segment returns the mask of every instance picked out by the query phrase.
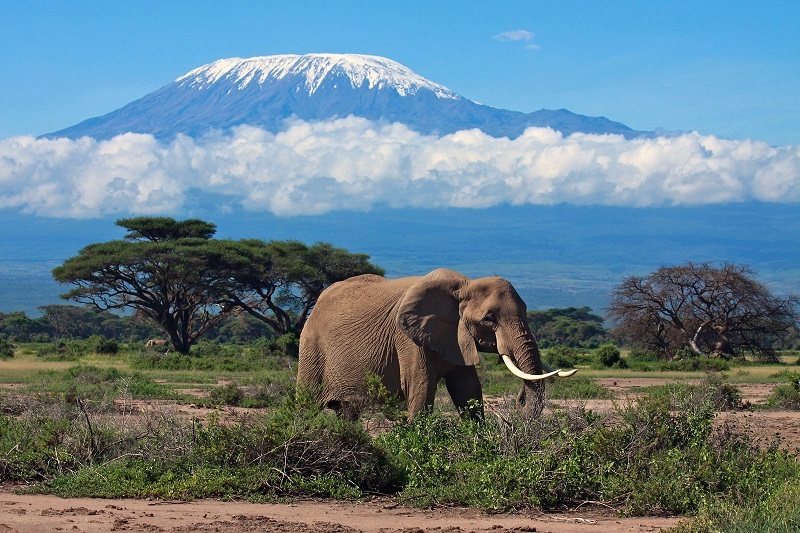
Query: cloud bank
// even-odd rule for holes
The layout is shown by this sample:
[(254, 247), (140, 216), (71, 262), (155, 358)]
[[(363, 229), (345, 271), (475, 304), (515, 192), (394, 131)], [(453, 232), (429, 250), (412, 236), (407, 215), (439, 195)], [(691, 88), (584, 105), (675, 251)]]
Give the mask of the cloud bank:
[(180, 214), (185, 207), (207, 197), (233, 208), (271, 212), (278, 215), (309, 215), (344, 209), (367, 210), (375, 206), (406, 207), (459, 207), (482, 208), (504, 204), (551, 204), (560, 203), (635, 206), (697, 205), (752, 201), (800, 203), (800, 145), (777, 147), (751, 140), (726, 140), (694, 133), (677, 136), (629, 140), (613, 135), (574, 134), (566, 138), (549, 128), (531, 128), (516, 139), (494, 138), (474, 129), (439, 137), (419, 134), (400, 124), (379, 124), (360, 118), (350, 117), (321, 122), (290, 121), (283, 132), (274, 134), (255, 127), (241, 126), (226, 134), (216, 132), (197, 139), (181, 136), (169, 143), (161, 143), (149, 135), (125, 134), (106, 141), (16, 137), (0, 140), (0, 207), (50, 217), (88, 218), (109, 215)]

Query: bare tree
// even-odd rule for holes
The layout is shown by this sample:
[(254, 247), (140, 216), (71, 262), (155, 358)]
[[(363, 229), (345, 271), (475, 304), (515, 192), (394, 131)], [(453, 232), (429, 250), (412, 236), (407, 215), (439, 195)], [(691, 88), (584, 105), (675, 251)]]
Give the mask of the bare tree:
[(681, 266), (662, 267), (645, 277), (632, 276), (626, 279), (614, 290), (607, 317), (617, 323), (612, 332), (615, 337), (658, 352), (663, 356), (671, 356), (676, 350), (688, 347), (698, 354), (725, 357), (737, 356), (749, 351), (761, 357), (769, 358), (774, 354), (772, 346), (779, 337), (797, 325), (798, 317), (798, 298), (794, 296), (780, 298), (773, 296), (767, 287), (754, 279), (754, 272), (748, 267), (727, 263), (717, 268), (708, 263), (697, 264), (689, 263)]

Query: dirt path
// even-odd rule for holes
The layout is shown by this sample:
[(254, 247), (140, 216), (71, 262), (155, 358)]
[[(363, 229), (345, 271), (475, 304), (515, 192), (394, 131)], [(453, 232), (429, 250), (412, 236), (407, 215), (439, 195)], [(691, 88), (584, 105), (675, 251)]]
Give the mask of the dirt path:
[(387, 500), (361, 503), (330, 501), (305, 501), (292, 504), (259, 504), (210, 500), (175, 502), (124, 499), (112, 500), (81, 498), (64, 499), (48, 495), (18, 495), (0, 486), (0, 533), (73, 531), (86, 533), (116, 531), (155, 532), (301, 532), (463, 532), (517, 532), (528, 531), (560, 533), (617, 532), (652, 532), (676, 525), (680, 519), (655, 517), (633, 518), (617, 518), (612, 515), (589, 512), (564, 514), (490, 515), (473, 510), (457, 508), (422, 510), (396, 506)]

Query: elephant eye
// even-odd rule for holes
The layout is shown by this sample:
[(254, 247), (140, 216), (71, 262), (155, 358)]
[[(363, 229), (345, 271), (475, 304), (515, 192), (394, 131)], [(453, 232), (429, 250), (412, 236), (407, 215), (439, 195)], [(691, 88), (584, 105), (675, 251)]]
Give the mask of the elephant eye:
[(483, 320), (482, 318), (481, 322), (488, 325), (492, 325), (496, 324), (496, 320), (495, 316), (493, 312), (490, 311), (485, 314)]

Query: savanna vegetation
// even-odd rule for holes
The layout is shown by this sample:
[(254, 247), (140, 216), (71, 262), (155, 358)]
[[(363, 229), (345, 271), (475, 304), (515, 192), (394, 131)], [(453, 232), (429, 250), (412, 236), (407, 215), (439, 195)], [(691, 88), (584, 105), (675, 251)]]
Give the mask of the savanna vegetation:
[[(364, 256), (322, 244), (215, 240), (213, 224), (150, 218), (119, 221), (129, 232), (125, 240), (89, 246), (53, 272), (57, 279), (74, 284), (67, 297), (89, 306), (47, 306), (36, 320), (17, 312), (0, 316), (0, 482), (25, 482), (25, 490), (71, 496), (158, 498), (238, 498), (261, 502), (301, 496), (360, 498), (375, 494), (391, 495), (406, 505), (456, 504), (503, 512), (520, 509), (569, 510), (595, 505), (624, 515), (673, 514), (691, 517), (679, 531), (792, 531), (800, 527), (800, 466), (798, 451), (777, 440), (764, 441), (734, 422), (719, 419), (718, 413), (734, 408), (800, 410), (800, 360), (797, 353), (795, 301), (789, 300), (780, 320), (795, 320), (784, 329), (763, 321), (765, 335), (750, 347), (737, 340), (756, 338), (751, 329), (721, 330), (709, 319), (689, 326), (699, 312), (669, 304), (685, 331), (662, 334), (656, 321), (651, 338), (622, 326), (625, 314), (612, 310), (619, 329), (607, 331), (603, 318), (585, 307), (529, 312), (529, 321), (551, 366), (582, 369), (576, 377), (547, 383), (547, 408), (538, 419), (523, 418), (513, 403), (519, 384), (494, 354), (484, 354), (478, 370), (488, 405), (484, 423), (463, 419), (443, 400), (432, 412), (406, 422), (402, 404), (372, 379), (362, 419), (352, 424), (315, 405), (305, 391), (295, 389), (297, 333), (319, 293), (329, 284), (358, 273), (382, 271)], [(670, 377), (674, 382), (639, 389), (633, 397), (615, 396), (598, 378), (634, 376)], [(746, 405), (737, 386), (750, 379), (775, 383), (773, 395), (760, 406)], [(623, 281), (616, 298), (629, 286), (653, 287), (650, 278)], [(146, 346), (144, 341), (167, 333), (172, 346)], [(614, 400), (606, 411), (587, 407), (589, 400)], [(205, 409), (186, 416), (178, 407), (190, 404)], [(764, 302), (778, 304), (780, 300), (762, 293), (756, 285)], [(753, 273), (733, 268), (732, 277)], [(676, 339), (667, 347), (657, 339)]]
[(275, 241), (214, 239), (215, 224), (196, 219), (180, 221), (164, 217), (140, 217), (118, 220), (117, 225), (127, 229), (125, 239), (90, 245), (52, 271), (55, 280), (73, 286), (63, 297), (100, 310), (130, 310), (167, 336), (175, 350), (184, 354), (211, 329), (233, 316), (246, 313), (262, 321), (278, 335), (290, 333), (298, 335), (319, 294), (332, 283), (360, 274), (382, 274), (383, 270), (368, 261), (369, 257), (363, 254), (353, 254), (324, 242), (309, 246), (296, 241)]

